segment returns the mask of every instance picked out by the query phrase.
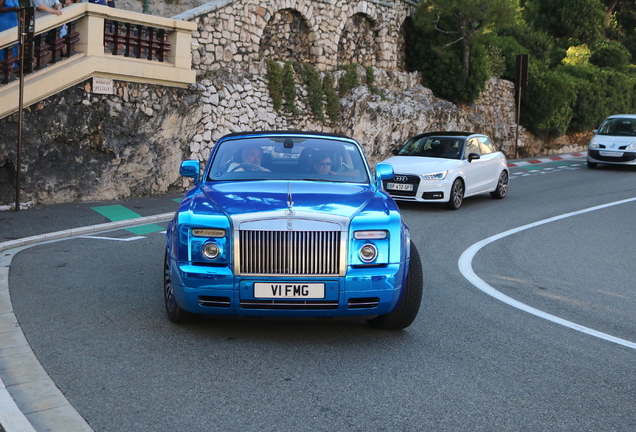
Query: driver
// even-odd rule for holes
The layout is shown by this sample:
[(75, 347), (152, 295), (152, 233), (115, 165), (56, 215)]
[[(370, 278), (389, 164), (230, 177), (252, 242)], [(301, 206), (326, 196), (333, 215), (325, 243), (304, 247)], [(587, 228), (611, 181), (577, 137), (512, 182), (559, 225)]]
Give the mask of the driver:
[(263, 151), (261, 147), (256, 145), (251, 146), (244, 147), (241, 153), (242, 160), (243, 162), (239, 164), (235, 162), (231, 164), (228, 168), (228, 172), (255, 171), (270, 171), (270, 170), (261, 166), (261, 162)]

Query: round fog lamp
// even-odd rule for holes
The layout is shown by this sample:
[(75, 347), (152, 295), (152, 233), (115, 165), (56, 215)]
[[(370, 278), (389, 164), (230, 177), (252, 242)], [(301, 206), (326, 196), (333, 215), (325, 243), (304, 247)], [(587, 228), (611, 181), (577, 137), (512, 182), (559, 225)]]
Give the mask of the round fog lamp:
[(365, 262), (371, 262), (375, 260), (377, 256), (377, 250), (375, 246), (371, 244), (366, 244), (360, 248), (359, 255), (361, 260)]
[(219, 246), (215, 243), (205, 243), (202, 249), (202, 253), (204, 257), (210, 260), (212, 260), (216, 259), (219, 255), (220, 251)]

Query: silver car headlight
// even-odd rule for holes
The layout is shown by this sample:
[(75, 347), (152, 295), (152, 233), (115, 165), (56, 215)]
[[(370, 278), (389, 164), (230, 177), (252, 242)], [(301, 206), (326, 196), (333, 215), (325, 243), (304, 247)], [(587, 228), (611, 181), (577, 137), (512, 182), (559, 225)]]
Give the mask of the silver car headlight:
[(215, 260), (220, 254), (220, 249), (218, 245), (216, 243), (212, 242), (206, 242), (202, 247), (201, 252), (204, 257), (209, 260)]
[(626, 150), (636, 150), (636, 141), (633, 142), (626, 147)]
[(592, 139), (589, 144), (589, 148), (592, 149), (598, 149), (599, 147), (599, 146), (598, 142), (594, 139)]
[(421, 175), (421, 177), (425, 180), (441, 180), (445, 179), (446, 175), (447, 175), (448, 171), (443, 171), (445, 172), (440, 172), (438, 173)]
[(366, 263), (372, 262), (377, 258), (378, 254), (378, 250), (373, 244), (367, 243), (360, 248), (359, 252), (359, 256), (362, 261)]

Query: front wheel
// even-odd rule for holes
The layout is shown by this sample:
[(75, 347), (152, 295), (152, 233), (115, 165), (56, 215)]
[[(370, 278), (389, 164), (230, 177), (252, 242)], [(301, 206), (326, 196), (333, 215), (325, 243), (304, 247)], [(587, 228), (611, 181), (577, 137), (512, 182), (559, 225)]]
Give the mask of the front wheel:
[(170, 321), (174, 323), (185, 323), (192, 322), (196, 315), (181, 308), (177, 303), (175, 297), (170, 275), (167, 252), (164, 259), (164, 299), (167, 315)]
[(410, 242), (410, 257), (407, 280), (401, 297), (398, 303), (392, 311), (386, 314), (367, 320), (368, 324), (372, 327), (377, 329), (392, 330), (399, 330), (408, 327), (415, 319), (419, 311), (422, 297), (423, 285), (423, 275), (421, 261), (419, 254), (413, 242)]
[(507, 195), (509, 178), (507, 171), (504, 170), (500, 175), (498, 182), (497, 187), (494, 191), (490, 193), (491, 197), (498, 199), (503, 199)]
[(463, 201), (464, 193), (464, 185), (461, 179), (457, 178), (453, 183), (451, 188), (449, 200), (446, 206), (450, 209), (455, 210), (459, 209)]

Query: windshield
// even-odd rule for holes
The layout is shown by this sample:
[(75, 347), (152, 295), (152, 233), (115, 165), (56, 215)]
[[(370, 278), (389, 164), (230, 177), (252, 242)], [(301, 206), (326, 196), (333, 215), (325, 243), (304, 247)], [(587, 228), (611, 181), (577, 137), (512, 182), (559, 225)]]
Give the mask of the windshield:
[(598, 132), (599, 135), (628, 136), (636, 136), (636, 118), (611, 118), (605, 120), (599, 129)]
[(274, 137), (256, 137), (231, 139), (219, 143), (207, 177), (208, 181), (249, 180), (303, 180), (360, 183), (368, 183), (369, 179), (363, 155), (355, 144), (340, 140), (319, 137), (276, 136)]
[(397, 155), (402, 156), (418, 156), (451, 159), (459, 159), (463, 149), (465, 138), (461, 137), (444, 137), (426, 136), (428, 137), (414, 138), (407, 142)]

